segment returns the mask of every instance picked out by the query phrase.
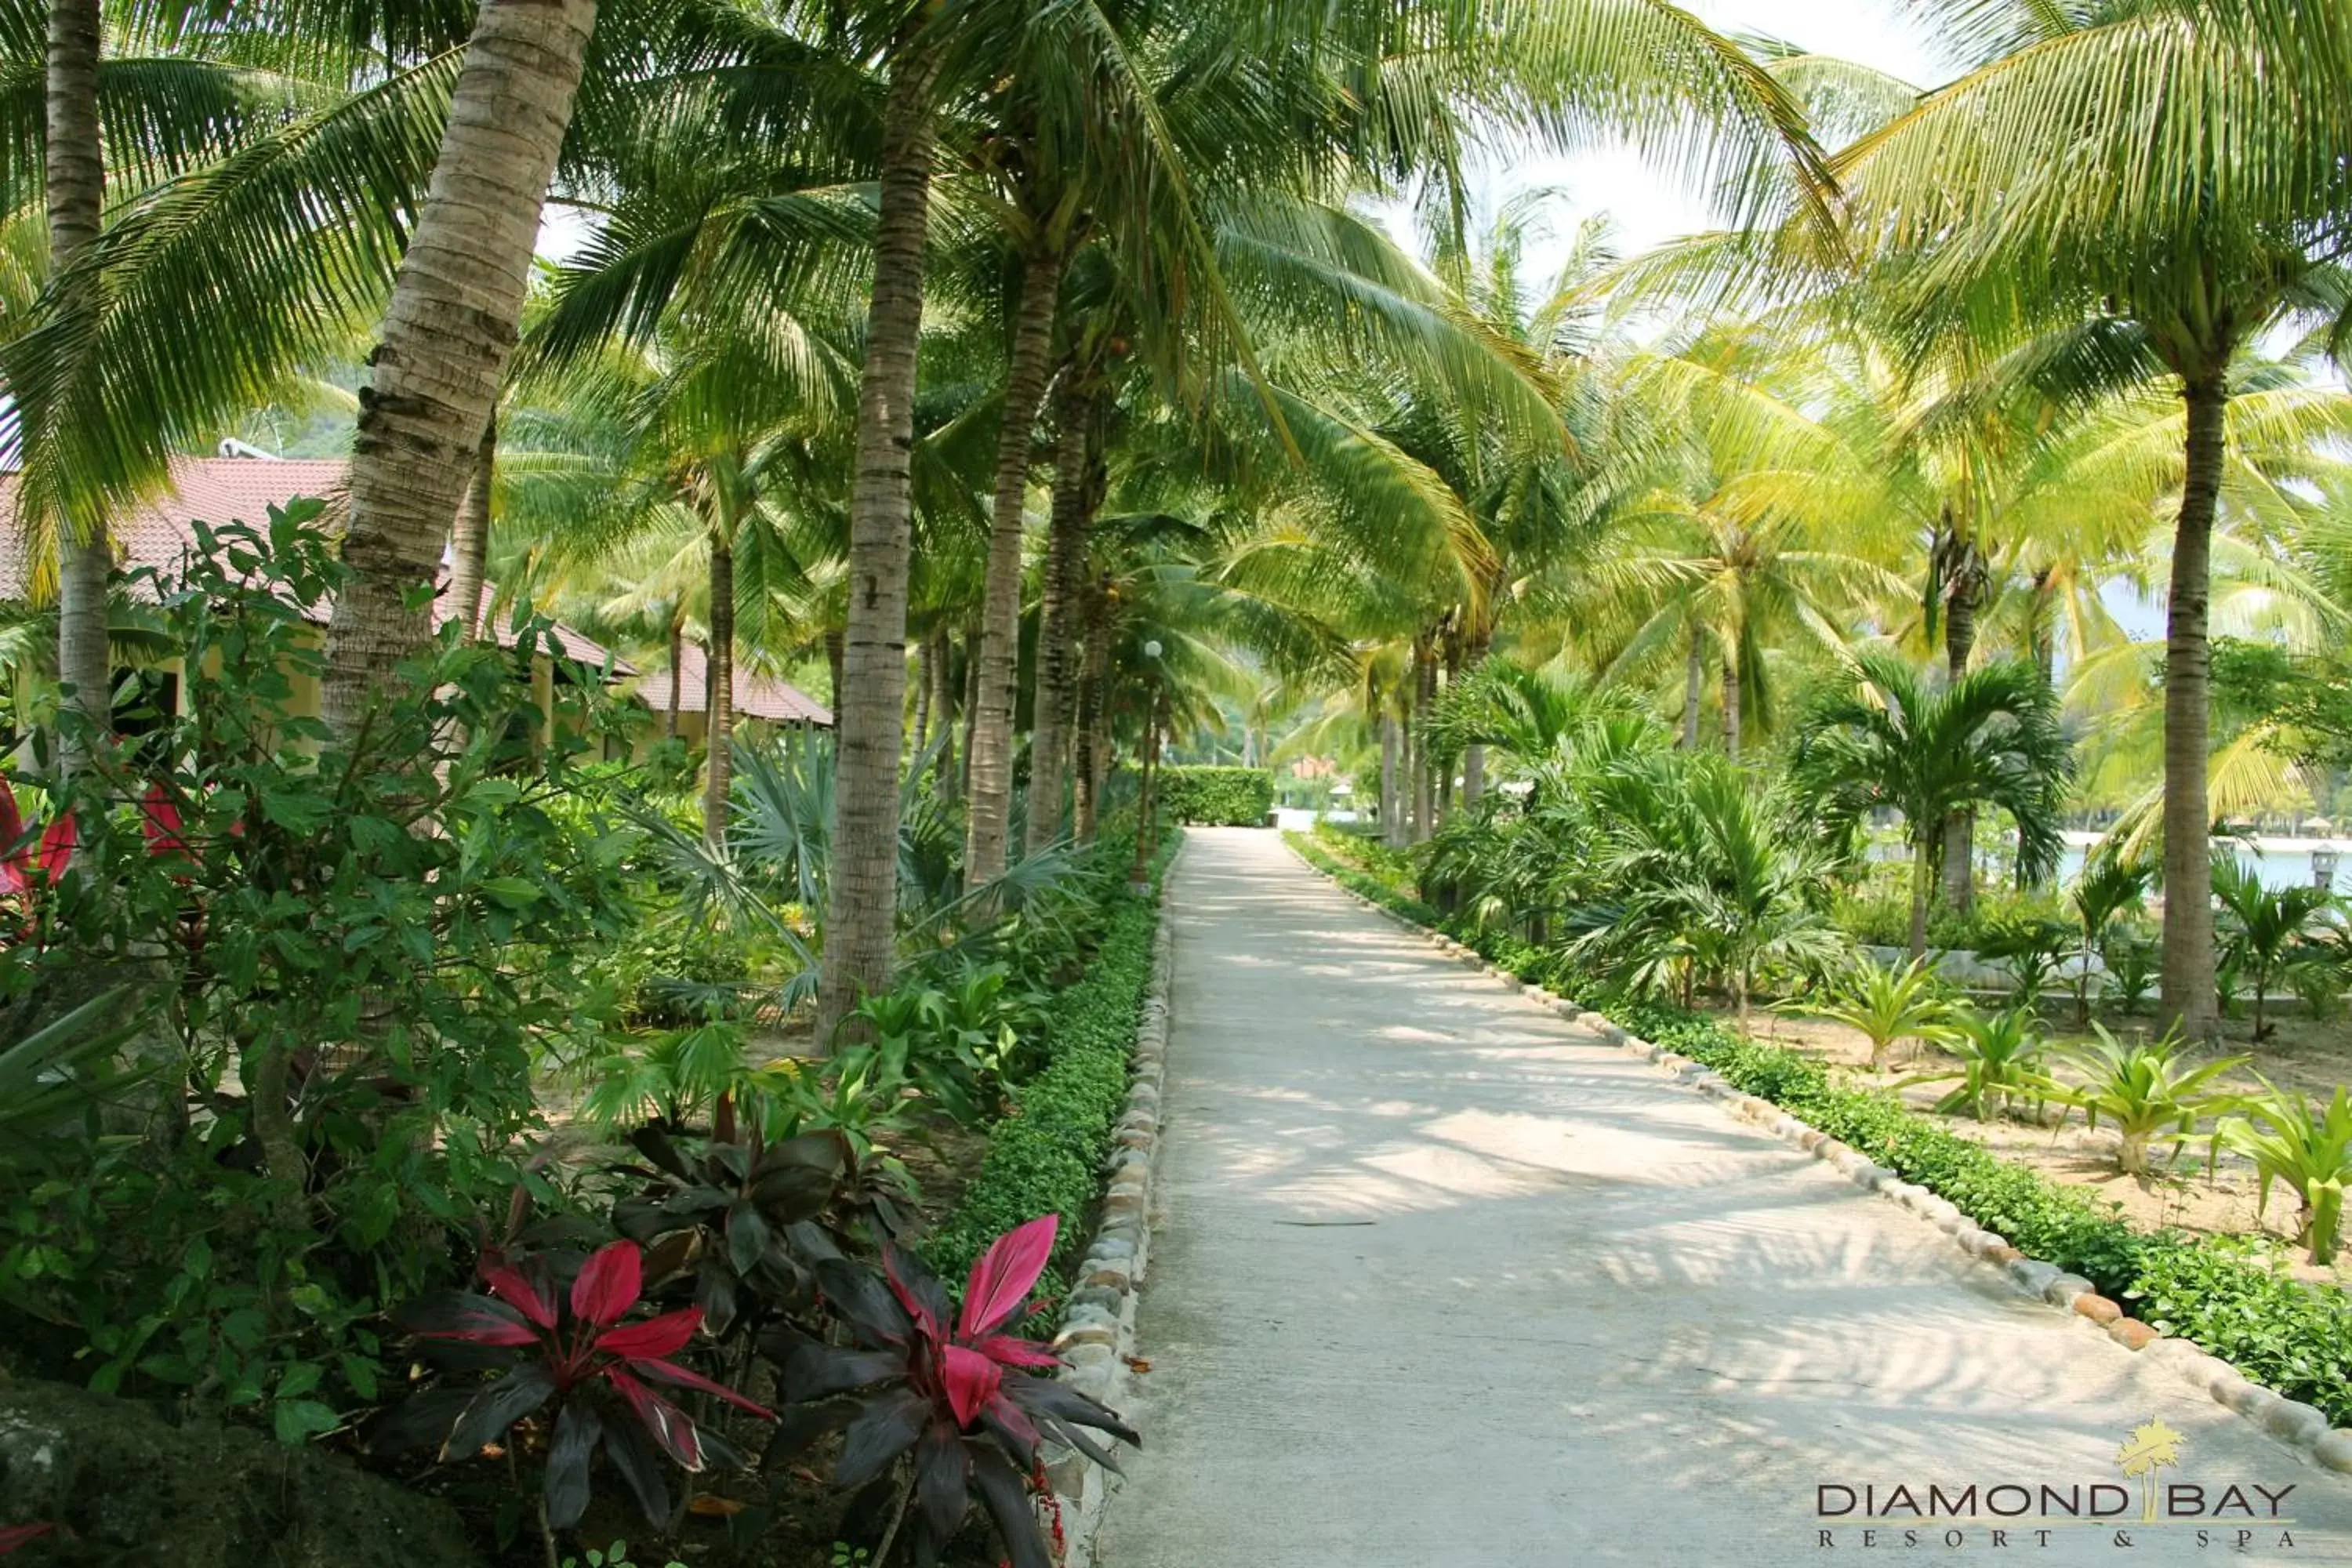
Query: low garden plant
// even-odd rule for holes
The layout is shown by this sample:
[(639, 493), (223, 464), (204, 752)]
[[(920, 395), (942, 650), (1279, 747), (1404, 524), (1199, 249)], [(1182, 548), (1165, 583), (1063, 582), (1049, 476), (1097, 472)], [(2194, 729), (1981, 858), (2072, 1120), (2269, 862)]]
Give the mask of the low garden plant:
[(1934, 1107), (1940, 1112), (1965, 1110), (1980, 1121), (1988, 1121), (2019, 1107), (2035, 1107), (2058, 1096), (2062, 1089), (2045, 1069), (2050, 1048), (2031, 1011), (2021, 1005), (1992, 1013), (1962, 1012), (1944, 1047), (1958, 1059), (1958, 1067), (1912, 1075), (1901, 1081), (1906, 1086), (1958, 1081)]
[(1898, 968), (1864, 961), (1838, 977), (1831, 998), (1822, 1002), (1792, 1001), (1783, 1008), (1843, 1024), (1864, 1035), (1870, 1044), (1872, 1072), (1884, 1076), (1893, 1047), (1906, 1039), (1933, 1044), (1946, 1043), (1955, 1034), (1957, 1009), (1927, 960), (1921, 958)]
[(2243, 1064), (2244, 1057), (2223, 1057), (2195, 1064), (2187, 1062), (2177, 1032), (2154, 1041), (2120, 1042), (2104, 1026), (2095, 1024), (2095, 1044), (2057, 1051), (2059, 1057), (2084, 1075), (2084, 1084), (2064, 1088), (2053, 1098), (2082, 1112), (2092, 1128), (2105, 1120), (2120, 1132), (2119, 1166), (2126, 1173), (2143, 1178), (2149, 1173), (2149, 1148), (2154, 1140), (2172, 1134), (2175, 1158), (2199, 1120), (2217, 1116), (2239, 1103), (2238, 1097), (2212, 1087), (2222, 1075)]
[(2260, 1204), (2266, 1208), (2274, 1185), (2285, 1187), (2302, 1205), (2298, 1237), (2315, 1264), (2331, 1264), (2337, 1250), (2347, 1180), (2352, 1180), (2352, 1100), (2340, 1085), (2326, 1108), (2315, 1108), (2308, 1096), (2283, 1090), (2264, 1080), (2265, 1095), (2245, 1101), (2242, 1114), (2223, 1119), (2217, 1130), (2217, 1141), (2253, 1160), (2260, 1178)]

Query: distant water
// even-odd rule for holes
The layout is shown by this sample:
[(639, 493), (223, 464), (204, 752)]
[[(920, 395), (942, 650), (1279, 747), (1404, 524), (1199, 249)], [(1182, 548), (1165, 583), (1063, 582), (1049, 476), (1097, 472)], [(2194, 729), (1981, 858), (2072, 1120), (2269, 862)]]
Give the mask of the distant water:
[[(2235, 848), (2241, 867), (2252, 869), (2265, 887), (2311, 886), (2314, 882), (2313, 854), (2315, 848), (2333, 847), (2339, 857), (2332, 880), (2335, 891), (2352, 891), (2352, 841), (2261, 837), (2251, 845), (2240, 842)], [(2061, 864), (2061, 882), (2071, 880), (2081, 869), (2087, 848), (2097, 840), (2095, 835), (2069, 832)]]

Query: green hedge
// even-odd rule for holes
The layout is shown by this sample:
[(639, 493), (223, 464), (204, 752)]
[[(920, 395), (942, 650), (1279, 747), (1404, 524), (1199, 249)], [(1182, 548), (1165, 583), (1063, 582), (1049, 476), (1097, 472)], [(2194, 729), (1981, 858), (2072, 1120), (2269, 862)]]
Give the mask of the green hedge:
[(1170, 822), (1210, 826), (1262, 826), (1275, 804), (1275, 780), (1270, 771), (1238, 767), (1197, 765), (1168, 767), (1158, 772), (1154, 784), (1162, 818)]
[[(2258, 1239), (2200, 1238), (2174, 1230), (2137, 1232), (2115, 1206), (2005, 1161), (1932, 1119), (1911, 1112), (1891, 1093), (1843, 1087), (1817, 1061), (1791, 1049), (1748, 1040), (1711, 1018), (1658, 1002), (1603, 1003), (1598, 1008), (1631, 1033), (1705, 1064), (1743, 1091), (1769, 1100), (1902, 1176), (1947, 1198), (1971, 1219), (2027, 1254), (2079, 1275), (2161, 1332), (2189, 1340), (2273, 1390), (2320, 1407), (2339, 1426), (2352, 1424), (2352, 1300), (2336, 1288), (2311, 1288), (2287, 1275), (2278, 1249)], [(1320, 846), (1294, 834), (1289, 839), (1310, 862), (1413, 921), (1444, 930), (1435, 912), (1391, 882), (1343, 863)], [(1496, 942), (1493, 933), (1460, 931), (1457, 938), (1483, 951)]]
[[(980, 1170), (965, 1189), (956, 1213), (922, 1248), (928, 1259), (946, 1278), (958, 1281), (993, 1237), (1051, 1211), (1062, 1218), (1054, 1274), (1039, 1285), (1040, 1296), (1060, 1297), (1066, 1289), (1059, 1270), (1082, 1252), (1113, 1129), (1123, 1111), (1130, 1080), (1129, 1064), (1141, 1008), (1150, 983), (1160, 902), (1120, 893), (1084, 975), (1052, 998), (1045, 1030), (1050, 1060), (1043, 1071), (1018, 1091), (1016, 1110), (995, 1125)], [(1152, 879), (1156, 886), (1181, 836), (1171, 836), (1155, 856)]]

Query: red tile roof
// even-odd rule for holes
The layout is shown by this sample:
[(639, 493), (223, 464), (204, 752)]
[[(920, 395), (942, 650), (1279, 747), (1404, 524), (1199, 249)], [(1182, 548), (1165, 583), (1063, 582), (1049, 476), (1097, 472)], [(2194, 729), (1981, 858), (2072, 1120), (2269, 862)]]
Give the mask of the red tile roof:
[[(835, 721), (831, 710), (784, 681), (748, 672), (739, 664), (732, 671), (733, 710), (740, 716), (779, 721), (802, 722), (828, 727)], [(684, 677), (678, 704), (681, 712), (699, 713), (705, 710), (709, 675), (704, 649), (690, 642), (682, 645), (679, 673)], [(667, 711), (672, 674), (666, 668), (646, 673), (637, 687), (637, 697), (657, 714)]]
[[(348, 465), (345, 460), (214, 457), (173, 458), (170, 489), (118, 515), (111, 523), (117, 555), (124, 567), (176, 571), (197, 542), (194, 524), (239, 522), (263, 528), (271, 506), (282, 507), (298, 498), (317, 498), (328, 503), (321, 523), (331, 531), (341, 527)], [(23, 599), (29, 576), (25, 539), (15, 522), (16, 475), (0, 476), (0, 599)], [(601, 645), (558, 622), (553, 633), (567, 656), (588, 665), (603, 665), (609, 654)], [(516, 637), (505, 617), (490, 616), (499, 643), (511, 647)], [(447, 602), (445, 595), (435, 605), (435, 626), (445, 625), (454, 613)], [(485, 583), (482, 609), (487, 613), (494, 597), (494, 585)], [(322, 605), (310, 608), (310, 618), (323, 623), (328, 610)], [(634, 667), (615, 659), (615, 675), (634, 675)]]

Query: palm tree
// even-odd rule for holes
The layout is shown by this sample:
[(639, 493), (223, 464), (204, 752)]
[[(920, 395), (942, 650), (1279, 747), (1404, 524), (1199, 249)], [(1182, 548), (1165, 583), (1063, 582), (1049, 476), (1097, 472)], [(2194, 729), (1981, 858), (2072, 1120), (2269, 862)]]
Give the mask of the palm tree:
[(2117, 919), (2141, 903), (2152, 876), (2152, 868), (2109, 852), (2089, 858), (2068, 894), (2083, 932), (2083, 945), (2076, 982), (2076, 1016), (2078, 1028), (2089, 1025), (2089, 989), (2091, 959), (2105, 950), (2109, 931)]
[[(2352, 134), (2352, 21), (2337, 9), (2236, 0), (2150, 6), (2119, 4), (2056, 8), (1938, 0), (1926, 10), (1981, 67), (1837, 157), (1853, 229), (1871, 252), (1906, 258), (1903, 297), (1922, 334), (2108, 314), (2126, 323), (2178, 383), (2185, 412), (2183, 478), (2171, 557), (2166, 676), (2165, 882), (2177, 889), (2204, 885), (2209, 847), (2207, 626), (2211, 537), (2225, 457), (2231, 362), (2240, 347), (2294, 313), (2338, 316), (2337, 267), (2352, 239), (2352, 184), (2335, 153)], [(2166, 1011), (2194, 1036), (2215, 1028), (2212, 913), (2201, 897), (2174, 897), (2165, 903), (2163, 995)]]
[(1923, 957), (1935, 858), (1948, 816), (1956, 810), (1986, 806), (2008, 811), (2018, 825), (2020, 866), (2045, 875), (2060, 855), (2059, 820), (2072, 773), (2071, 751), (2056, 722), (2054, 700), (2030, 662), (2006, 659), (1976, 668), (1950, 684), (1933, 688), (1910, 665), (1890, 655), (1873, 652), (1856, 658), (1853, 686), (1824, 691), (1801, 720), (1791, 775), (1831, 817), (1855, 824), (1876, 807), (1900, 811), (1914, 850), (1909, 949), (1914, 959)]
[(1852, 946), (1826, 918), (1826, 860), (1784, 791), (1761, 791), (1727, 758), (1685, 752), (1655, 752), (1602, 771), (1591, 787), (1592, 810), (1601, 834), (1596, 879), (1609, 892), (1575, 918), (1587, 931), (1576, 949), (1643, 986), (1654, 984), (1678, 962), (1693, 973), (1720, 977), (1745, 1029), (1757, 978), (1766, 967), (1822, 973), (1849, 957)]
[[(51, 275), (61, 279), (74, 276), (74, 265), (100, 233), (104, 193), (104, 164), (100, 139), (99, 90), (101, 21), (100, 0), (48, 0), (45, 73), (46, 133), (44, 151)], [(65, 531), (58, 579), (58, 674), (93, 734), (106, 731), (110, 710), (111, 675), (107, 639), (108, 585), (112, 565), (109, 534), (102, 516), (89, 515)]]
[(348, 738), (380, 685), (428, 638), (430, 594), (460, 500), (473, 478), (528, 289), (544, 201), (564, 139), (595, 16), (595, 0), (490, 0), (482, 6), (453, 98), (431, 188), (396, 276), (354, 444), (343, 556), (348, 571), (328, 627), (321, 692), (327, 723)]
[(2308, 932), (2315, 917), (2336, 904), (2332, 890), (2306, 885), (2273, 889), (2263, 884), (2257, 871), (2242, 865), (2235, 854), (2224, 849), (2211, 857), (2210, 889), (2229, 921), (2222, 935), (2230, 969), (2249, 974), (2253, 998), (2252, 1037), (2258, 1044), (2266, 1035), (2265, 1010), (2269, 984), (2280, 971), (2290, 945)]

